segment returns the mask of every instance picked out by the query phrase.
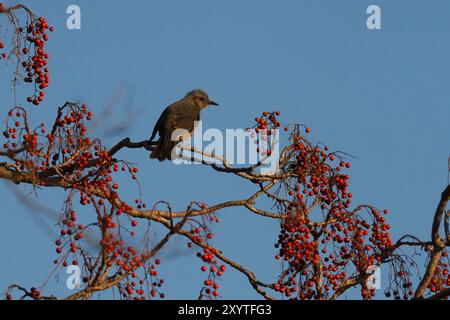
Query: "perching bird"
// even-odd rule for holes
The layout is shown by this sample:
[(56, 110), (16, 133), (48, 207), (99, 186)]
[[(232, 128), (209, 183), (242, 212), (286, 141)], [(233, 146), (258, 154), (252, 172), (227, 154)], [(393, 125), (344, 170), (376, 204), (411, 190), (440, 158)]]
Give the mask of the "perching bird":
[(153, 130), (150, 140), (152, 142), (158, 132), (159, 136), (159, 139), (155, 148), (152, 152), (150, 156), (151, 159), (159, 159), (159, 161), (170, 160), (172, 159), (171, 153), (173, 149), (180, 141), (172, 141), (172, 133), (178, 129), (186, 129), (191, 135), (196, 127), (194, 127), (195, 121), (200, 121), (200, 111), (210, 105), (219, 105), (215, 102), (210, 100), (206, 92), (200, 89), (196, 89), (187, 93), (185, 97), (167, 107), (162, 113)]

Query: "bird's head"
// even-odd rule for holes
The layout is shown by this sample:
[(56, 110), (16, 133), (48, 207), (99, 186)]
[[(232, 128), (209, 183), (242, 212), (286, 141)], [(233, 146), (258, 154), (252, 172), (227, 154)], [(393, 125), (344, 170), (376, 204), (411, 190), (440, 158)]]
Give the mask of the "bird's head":
[(211, 100), (206, 92), (202, 90), (198, 89), (190, 91), (186, 94), (186, 98), (189, 98), (193, 100), (196, 105), (202, 109), (206, 108), (207, 106), (212, 105), (219, 106), (219, 104)]

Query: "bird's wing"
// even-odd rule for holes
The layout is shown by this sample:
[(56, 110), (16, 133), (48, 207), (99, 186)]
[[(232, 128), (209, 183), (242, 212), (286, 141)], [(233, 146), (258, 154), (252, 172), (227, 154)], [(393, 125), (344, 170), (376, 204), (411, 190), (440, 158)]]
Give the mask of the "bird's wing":
[(155, 125), (151, 136), (150, 141), (154, 141), (153, 140), (158, 132), (161, 137), (163, 135), (165, 131), (165, 127), (164, 126), (168, 117), (168, 115), (170, 112), (170, 107), (172, 106), (169, 106), (163, 111)]
[(184, 129), (190, 132), (194, 131), (194, 125), (195, 121), (200, 121), (200, 111), (198, 107), (194, 103), (186, 102), (181, 102), (181, 103), (174, 105), (170, 113), (168, 121), (170, 122), (170, 126), (173, 130), (180, 129)]
[(174, 130), (179, 129), (184, 129), (190, 132), (194, 131), (194, 127), (195, 121), (200, 121), (200, 110), (193, 102), (189, 102), (181, 100), (181, 101), (176, 102), (169, 106), (163, 111), (154, 128), (151, 136), (150, 141), (154, 141), (153, 140), (158, 132), (161, 138), (167, 134), (171, 135)]

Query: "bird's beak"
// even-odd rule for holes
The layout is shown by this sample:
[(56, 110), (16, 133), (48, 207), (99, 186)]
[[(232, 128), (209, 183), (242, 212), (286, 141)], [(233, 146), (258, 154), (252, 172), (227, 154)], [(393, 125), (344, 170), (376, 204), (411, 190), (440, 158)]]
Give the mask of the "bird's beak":
[(219, 104), (211, 100), (209, 101), (209, 105), (212, 105), (219, 106)]

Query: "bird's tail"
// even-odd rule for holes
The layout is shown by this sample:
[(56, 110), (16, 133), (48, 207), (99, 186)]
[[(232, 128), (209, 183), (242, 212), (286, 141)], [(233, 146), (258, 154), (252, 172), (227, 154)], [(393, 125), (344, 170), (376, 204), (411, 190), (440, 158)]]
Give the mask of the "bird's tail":
[(172, 159), (172, 151), (175, 146), (178, 143), (171, 140), (171, 135), (169, 134), (165, 134), (164, 136), (159, 139), (155, 148), (151, 153), (150, 156), (151, 159), (158, 159), (159, 161), (170, 160)]

